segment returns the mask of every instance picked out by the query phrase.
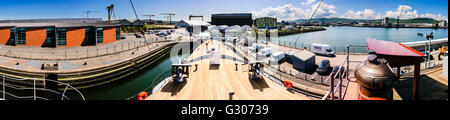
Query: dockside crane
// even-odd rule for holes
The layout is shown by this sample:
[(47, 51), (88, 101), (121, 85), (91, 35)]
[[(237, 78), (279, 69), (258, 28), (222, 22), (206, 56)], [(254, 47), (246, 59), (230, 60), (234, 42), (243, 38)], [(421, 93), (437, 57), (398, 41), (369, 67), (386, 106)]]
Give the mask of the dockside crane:
[(153, 21), (152, 20), (152, 17), (156, 16), (151, 14), (150, 14), (148, 15), (143, 15), (141, 16), (145, 16), (149, 17), (149, 22)]
[(87, 10), (89, 11), (83, 11), (82, 13), (86, 14), (87, 16), (88, 19), (89, 17), (90, 12), (91, 13), (98, 12), (100, 11), (91, 11)]
[(172, 21), (172, 17), (176, 15), (173, 13), (161, 13), (161, 15), (166, 15), (169, 20), (169, 24), (173, 24), (171, 23)]
[(116, 21), (116, 17), (114, 9), (114, 4), (111, 4), (111, 5), (107, 7), (108, 15), (108, 22), (111, 23), (111, 17), (113, 16), (114, 17), (114, 21)]

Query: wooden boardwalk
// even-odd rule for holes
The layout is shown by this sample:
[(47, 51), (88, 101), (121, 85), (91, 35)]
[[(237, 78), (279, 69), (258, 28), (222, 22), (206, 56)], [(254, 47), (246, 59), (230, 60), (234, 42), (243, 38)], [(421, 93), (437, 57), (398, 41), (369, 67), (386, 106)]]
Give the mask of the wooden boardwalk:
[[(192, 65), (190, 72), (190, 77), (188, 78), (186, 83), (180, 84), (171, 81), (154, 94), (146, 98), (149, 100), (229, 100), (229, 92), (234, 92), (233, 100), (310, 100), (312, 99), (300, 94), (291, 92), (282, 86), (266, 78), (262, 80), (249, 80), (248, 73), (248, 66), (242, 63), (243, 58), (239, 58), (232, 50), (227, 48), (221, 43), (217, 41), (208, 41), (208, 50), (214, 48), (222, 53), (222, 55), (229, 56), (220, 60), (220, 65), (216, 66), (210, 65), (210, 59), (200, 59), (200, 56), (208, 56), (205, 43), (201, 44), (187, 60), (189, 61), (194, 60), (190, 64)], [(198, 69), (195, 68), (195, 64), (198, 64)], [(234, 61), (233, 58), (237, 59), (238, 62)], [(238, 65), (238, 69), (236, 69), (236, 62)]]

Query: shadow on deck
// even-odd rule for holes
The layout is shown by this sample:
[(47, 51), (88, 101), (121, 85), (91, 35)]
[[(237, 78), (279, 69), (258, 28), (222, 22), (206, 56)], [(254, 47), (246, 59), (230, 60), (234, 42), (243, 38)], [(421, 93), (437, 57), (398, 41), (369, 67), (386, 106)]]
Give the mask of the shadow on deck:
[[(420, 78), (419, 96), (419, 100), (444, 100), (448, 99), (448, 85), (443, 84), (427, 75), (421, 75)], [(402, 99), (405, 100), (412, 100), (413, 82), (413, 76), (405, 76), (400, 79), (400, 83), (394, 88)]]
[(263, 89), (270, 88), (270, 86), (269, 86), (264, 78), (263, 76), (263, 78), (259, 80), (255, 80), (249, 79), (249, 81), (251, 84), (253, 88), (253, 89), (257, 89), (262, 92), (265, 90)]
[(178, 93), (184, 88), (188, 81), (187, 81), (185, 77), (184, 80), (186, 82), (182, 83), (177, 83), (174, 81), (173, 80), (171, 81), (167, 84), (161, 89), (161, 92), (169, 92), (171, 93), (171, 97), (172, 96), (178, 95), (176, 94)]

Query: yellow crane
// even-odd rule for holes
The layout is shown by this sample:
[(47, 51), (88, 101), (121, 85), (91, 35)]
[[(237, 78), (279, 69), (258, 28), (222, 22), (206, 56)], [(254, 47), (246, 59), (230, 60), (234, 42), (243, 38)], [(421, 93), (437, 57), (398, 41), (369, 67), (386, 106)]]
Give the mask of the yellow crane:
[(114, 17), (114, 21), (116, 21), (116, 17), (114, 9), (114, 4), (111, 4), (111, 5), (107, 7), (108, 15), (108, 22), (111, 23), (111, 17), (113, 16)]

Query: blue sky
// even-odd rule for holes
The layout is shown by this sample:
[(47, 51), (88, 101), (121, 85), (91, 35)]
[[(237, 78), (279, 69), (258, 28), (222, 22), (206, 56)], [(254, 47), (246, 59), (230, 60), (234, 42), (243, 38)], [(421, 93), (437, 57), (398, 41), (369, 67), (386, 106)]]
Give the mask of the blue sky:
[[(138, 13), (141, 15), (148, 14), (155, 14), (157, 19), (166, 19), (159, 13), (165, 13), (170, 12), (176, 14), (174, 20), (186, 19), (190, 15), (204, 15), (206, 20), (209, 20), (210, 14), (215, 13), (248, 12), (252, 12), (255, 17), (269, 16), (279, 18), (279, 20), (293, 20), (303, 18), (310, 16), (312, 9), (318, 4), (319, 0), (133, 0)], [(393, 17), (398, 16), (400, 12), (399, 8), (403, 8), (403, 18), (428, 17), (439, 19), (448, 19), (448, 0), (324, 0), (324, 4), (319, 9), (316, 17), (340, 17), (349, 18), (376, 19), (384, 17)], [(111, 4), (115, 4), (116, 16), (122, 19), (135, 19), (129, 0), (0, 0), (0, 19), (17, 19), (40, 18), (63, 18), (86, 17), (81, 11), (92, 10), (100, 11), (97, 13), (91, 13), (90, 17), (107, 18), (106, 7)], [(141, 18), (146, 18), (148, 17), (138, 16)]]

